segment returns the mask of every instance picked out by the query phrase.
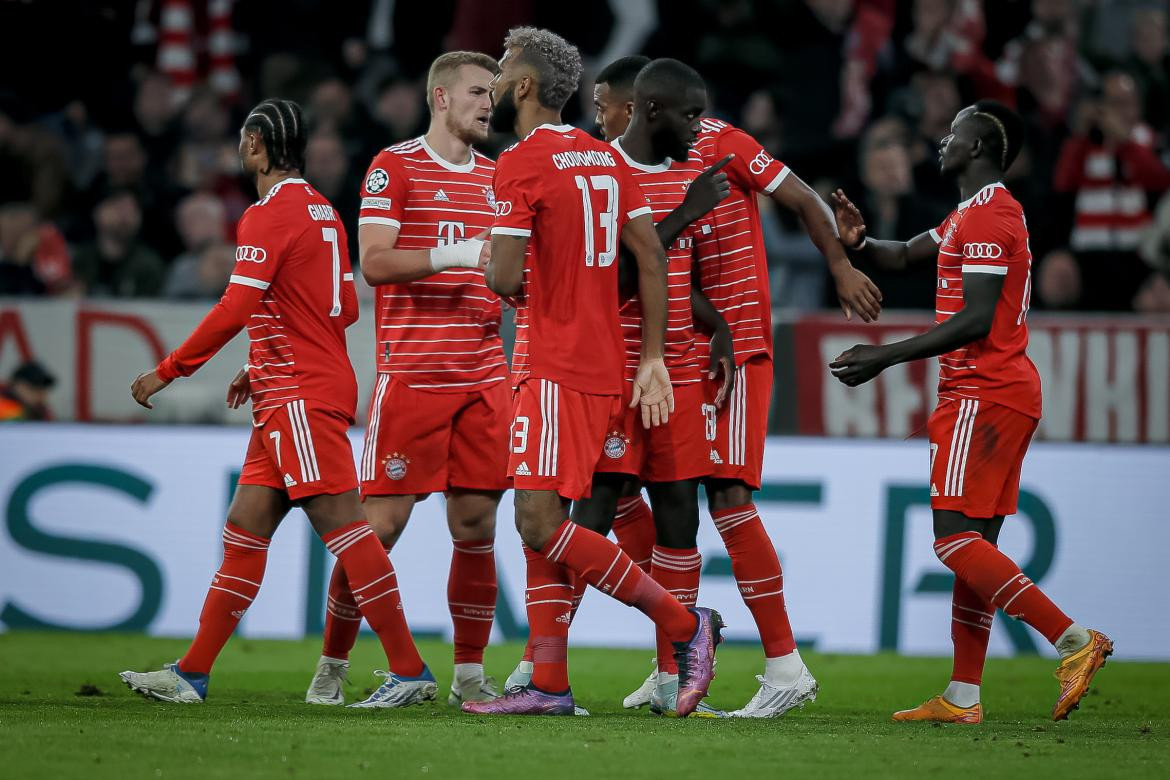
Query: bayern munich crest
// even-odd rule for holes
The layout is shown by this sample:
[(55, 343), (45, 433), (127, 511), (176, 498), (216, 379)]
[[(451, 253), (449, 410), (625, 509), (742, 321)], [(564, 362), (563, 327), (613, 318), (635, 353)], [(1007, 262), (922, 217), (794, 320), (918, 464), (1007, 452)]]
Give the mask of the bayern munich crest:
[(409, 461), (405, 456), (398, 453), (392, 453), (385, 463), (385, 473), (388, 478), (395, 481), (403, 479), (407, 473)]
[(495, 210), (496, 206), (496, 200), (493, 187), (484, 187), (484, 193), (487, 204), (491, 209)]
[(614, 432), (607, 437), (604, 443), (603, 451), (606, 456), (612, 459), (619, 459), (625, 455), (628, 449), (629, 439), (618, 433)]
[(370, 172), (366, 180), (365, 185), (366, 190), (371, 194), (376, 194), (381, 192), (388, 186), (389, 178), (385, 170), (377, 168)]

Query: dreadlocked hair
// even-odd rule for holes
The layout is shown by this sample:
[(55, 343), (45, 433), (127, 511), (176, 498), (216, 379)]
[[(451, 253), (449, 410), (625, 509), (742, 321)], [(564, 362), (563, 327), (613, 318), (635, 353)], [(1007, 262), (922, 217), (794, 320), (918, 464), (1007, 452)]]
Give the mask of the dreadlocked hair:
[(1026, 126), (1022, 118), (1014, 111), (1003, 104), (993, 100), (980, 100), (974, 104), (975, 111), (974, 115), (985, 123), (984, 141), (991, 147), (1003, 171), (1007, 171), (1022, 149), (1026, 132)]
[(267, 152), (269, 166), (265, 173), (275, 170), (292, 171), (304, 171), (307, 140), (307, 129), (300, 106), (293, 101), (284, 99), (268, 99), (257, 105), (248, 115), (244, 122), (244, 131), (252, 130), (260, 133)]

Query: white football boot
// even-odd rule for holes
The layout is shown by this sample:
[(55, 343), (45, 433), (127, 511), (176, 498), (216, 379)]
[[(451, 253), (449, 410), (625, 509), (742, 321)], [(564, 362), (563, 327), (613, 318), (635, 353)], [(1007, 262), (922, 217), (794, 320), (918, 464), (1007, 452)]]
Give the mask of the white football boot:
[(351, 708), (398, 708), (435, 700), (438, 686), (429, 669), (425, 665), (423, 671), (416, 677), (404, 677), (380, 670), (374, 672), (375, 676), (384, 677), (386, 681), (364, 701), (348, 705)]
[[(678, 689), (678, 675), (663, 675), (656, 682), (650, 704), (650, 710), (653, 714), (668, 717), (678, 717), (676, 708)], [(724, 711), (716, 709), (701, 701), (690, 717), (701, 718), (727, 718), (731, 716)]]
[(348, 679), (349, 664), (348, 660), (337, 659), (322, 655), (318, 662), (314, 676), (306, 693), (305, 702), (311, 704), (340, 706), (345, 704), (343, 685)]
[(795, 708), (802, 708), (806, 703), (815, 701), (819, 685), (805, 666), (801, 671), (795, 682), (790, 685), (781, 687), (770, 684), (763, 675), (756, 675), (761, 687), (745, 707), (731, 712), (729, 716), (739, 718), (768, 718), (779, 717)]
[(658, 683), (657, 658), (652, 659), (653, 668), (650, 674), (638, 688), (623, 699), (623, 707), (629, 709), (637, 709), (652, 703), (652, 699)]
[(201, 703), (205, 700), (209, 679), (209, 675), (195, 675), (181, 672), (176, 663), (166, 664), (162, 670), (146, 672), (122, 671), (118, 676), (131, 690), (149, 698), (172, 703)]

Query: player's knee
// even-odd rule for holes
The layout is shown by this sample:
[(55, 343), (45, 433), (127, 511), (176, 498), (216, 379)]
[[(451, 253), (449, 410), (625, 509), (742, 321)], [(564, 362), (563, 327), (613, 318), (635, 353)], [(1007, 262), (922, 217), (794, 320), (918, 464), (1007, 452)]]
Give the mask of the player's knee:
[(555, 531), (557, 526), (549, 523), (543, 513), (535, 512), (518, 506), (516, 513), (516, 528), (524, 544), (534, 551), (538, 552), (542, 550)]
[(711, 480), (706, 483), (705, 487), (707, 495), (709, 511), (713, 513), (747, 505), (752, 502), (752, 492), (744, 483), (735, 481), (717, 481)]
[(449, 526), (453, 539), (465, 540), (488, 539), (494, 538), (496, 521), (494, 511), (487, 514), (457, 517), (449, 517)]

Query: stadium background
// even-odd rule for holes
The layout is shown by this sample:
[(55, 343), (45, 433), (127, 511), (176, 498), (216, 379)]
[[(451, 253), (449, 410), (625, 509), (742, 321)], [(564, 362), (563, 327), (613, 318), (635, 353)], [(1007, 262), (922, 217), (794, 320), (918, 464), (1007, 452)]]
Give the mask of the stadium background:
[[(240, 338), (195, 378), (175, 383), (148, 418), (125, 389), (190, 330), (223, 288), (232, 264), (233, 223), (254, 197), (238, 174), (235, 133), (245, 110), (262, 96), (281, 95), (301, 101), (313, 123), (306, 175), (344, 213), (355, 249), (358, 181), (376, 150), (426, 129), (421, 78), (434, 55), (458, 47), (497, 53), (506, 28), (525, 22), (551, 27), (582, 46), (589, 68), (568, 120), (591, 128), (590, 75), (615, 57), (634, 52), (677, 57), (695, 65), (709, 81), (713, 113), (743, 126), (823, 193), (842, 185), (859, 203), (875, 237), (907, 237), (936, 225), (958, 198), (936, 172), (933, 149), (958, 107), (979, 96), (1015, 104), (1029, 122), (1029, 143), (1007, 182), (1027, 211), (1036, 261), (1031, 353), (1045, 379), (1046, 418), (1023, 475), (1024, 500), (1004, 548), (1084, 623), (1109, 629), (1122, 657), (1170, 659), (1170, 612), (1163, 598), (1135, 604), (1131, 593), (1165, 593), (1159, 557), (1170, 541), (1165, 505), (1170, 443), (1170, 177), (1166, 167), (1170, 74), (1166, 3), (1057, 0), (673, 0), (575, 4), (539, 2), (250, 2), (246, 0), (130, 0), (123, 2), (0, 2), (0, 378), (33, 359), (55, 378), (45, 411), (9, 401), (5, 415), (53, 420), (0, 425), (0, 628), (120, 629), (183, 637), (193, 631), (208, 577), (219, 559), (219, 529), (246, 438), (247, 413), (223, 408), (225, 385), (245, 356)], [(926, 545), (929, 521), (922, 425), (933, 400), (934, 366), (898, 367), (858, 392), (826, 381), (825, 363), (853, 342), (899, 338), (931, 321), (933, 269), (900, 278), (874, 273), (889, 308), (876, 328), (846, 322), (836, 313), (819, 259), (798, 227), (764, 206), (775, 310), (778, 380), (760, 509), (784, 559), (793, 621), (804, 644), (828, 651), (948, 654), (949, 581)], [(295, 515), (277, 535), (266, 587), (242, 625), (243, 635), (290, 637), (319, 631), (326, 555)], [(425, 634), (450, 632), (443, 584), (449, 547), (438, 496), (420, 506), (395, 556), (412, 624)], [(523, 633), (523, 568), (506, 498), (497, 545), (502, 583), (498, 639)], [(630, 610), (588, 598), (573, 636), (579, 642), (649, 646), (649, 629)], [(716, 535), (708, 523), (702, 534), (705, 598), (726, 612), (734, 639), (754, 638)], [(349, 341), (365, 398), (374, 374), (368, 290), (363, 314)], [(52, 51), (69, 53), (70, 68), (30, 68), (28, 30), (54, 30)], [(993, 654), (1035, 652), (1036, 638), (1004, 620), (992, 636)]]

